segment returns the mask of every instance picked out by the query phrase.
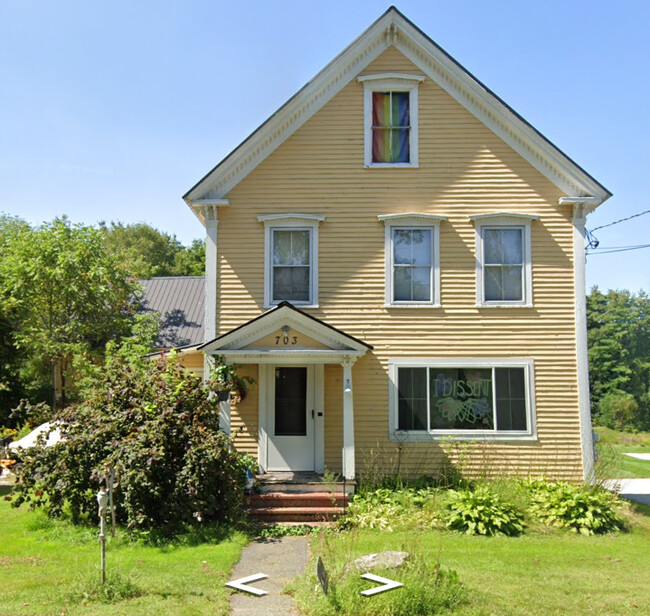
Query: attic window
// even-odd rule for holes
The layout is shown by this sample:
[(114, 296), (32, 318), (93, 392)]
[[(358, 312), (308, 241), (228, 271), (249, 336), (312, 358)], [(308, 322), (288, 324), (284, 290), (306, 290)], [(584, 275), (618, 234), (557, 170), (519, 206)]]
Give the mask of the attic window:
[(365, 128), (364, 163), (366, 167), (413, 167), (418, 165), (418, 104), (417, 99), (418, 85), (425, 77), (395, 73), (360, 76), (357, 80), (364, 84), (364, 116)]

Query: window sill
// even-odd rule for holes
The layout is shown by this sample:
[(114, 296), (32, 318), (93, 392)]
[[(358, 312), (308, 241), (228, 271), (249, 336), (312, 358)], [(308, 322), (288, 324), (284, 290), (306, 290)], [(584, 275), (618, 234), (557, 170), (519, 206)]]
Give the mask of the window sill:
[(423, 431), (416, 431), (410, 432), (402, 431), (403, 436), (398, 438), (393, 434), (389, 434), (389, 441), (394, 442), (435, 442), (439, 443), (449, 441), (480, 442), (502, 442), (506, 443), (521, 442), (533, 443), (538, 441), (537, 435), (529, 433), (509, 433), (505, 432), (497, 433), (488, 433), (482, 432), (474, 434), (469, 434), (465, 432), (457, 432), (431, 433)]
[(319, 304), (310, 304), (294, 302), (290, 300), (280, 300), (271, 304), (266, 303), (262, 306), (267, 309), (271, 309), (276, 307), (284, 301), (291, 303), (295, 307), (301, 309), (306, 309), (319, 308)]
[(477, 303), (476, 306), (478, 308), (532, 308), (535, 306), (531, 303), (527, 302), (485, 302), (481, 303)]
[(370, 169), (374, 169), (397, 168), (407, 168), (411, 169), (415, 168), (419, 168), (419, 164), (415, 163), (370, 163), (372, 164), (365, 163), (363, 168)]
[(412, 303), (385, 303), (385, 308), (396, 308), (400, 309), (404, 308), (408, 309), (412, 309), (441, 308), (441, 303), (420, 303), (414, 302)]

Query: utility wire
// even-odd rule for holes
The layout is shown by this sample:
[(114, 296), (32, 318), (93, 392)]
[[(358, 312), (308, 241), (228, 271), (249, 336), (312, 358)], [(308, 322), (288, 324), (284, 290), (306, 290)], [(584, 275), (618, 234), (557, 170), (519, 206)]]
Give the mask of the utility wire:
[(615, 221), (595, 228), (591, 230), (592, 233), (598, 230), (605, 228), (610, 227), (615, 225), (632, 219), (650, 213), (650, 210), (646, 210), (644, 211), (625, 218), (620, 219)]
[(593, 255), (606, 254), (631, 251), (648, 248), (650, 248), (650, 244), (644, 244), (646, 245), (641, 245), (626, 247), (617, 248), (602, 250), (593, 250), (586, 253), (590, 256)]

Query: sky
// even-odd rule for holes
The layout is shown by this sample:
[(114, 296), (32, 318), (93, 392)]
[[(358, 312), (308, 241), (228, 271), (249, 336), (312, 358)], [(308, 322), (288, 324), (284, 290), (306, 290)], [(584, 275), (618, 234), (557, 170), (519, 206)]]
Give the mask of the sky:
[[(387, 9), (390, 3), (374, 1), (198, 0), (44, 0), (0, 1), (0, 211), (37, 224), (65, 214), (73, 221), (93, 225), (101, 221), (145, 222), (174, 235), (185, 244), (204, 235), (204, 229), (180, 197)], [(650, 125), (648, 118), (650, 95), (650, 2), (639, 0), (546, 0), (542, 2), (486, 0), (403, 0), (395, 6), (421, 29), (615, 195), (587, 219), (589, 230), (650, 209)], [(650, 244), (650, 214), (594, 232), (601, 247), (587, 258), (587, 284), (607, 288), (650, 289), (650, 248), (618, 252), (607, 250)]]

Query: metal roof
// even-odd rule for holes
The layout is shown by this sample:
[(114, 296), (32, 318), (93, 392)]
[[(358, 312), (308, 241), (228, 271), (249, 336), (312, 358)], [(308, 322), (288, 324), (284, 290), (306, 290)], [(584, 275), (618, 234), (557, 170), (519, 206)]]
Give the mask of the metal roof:
[(204, 276), (173, 276), (171, 277), (158, 277), (138, 281), (143, 288), (144, 292), (141, 302), (140, 312), (154, 312), (160, 314), (160, 333), (156, 344), (156, 348), (177, 348), (191, 346), (203, 343), (204, 301)]

